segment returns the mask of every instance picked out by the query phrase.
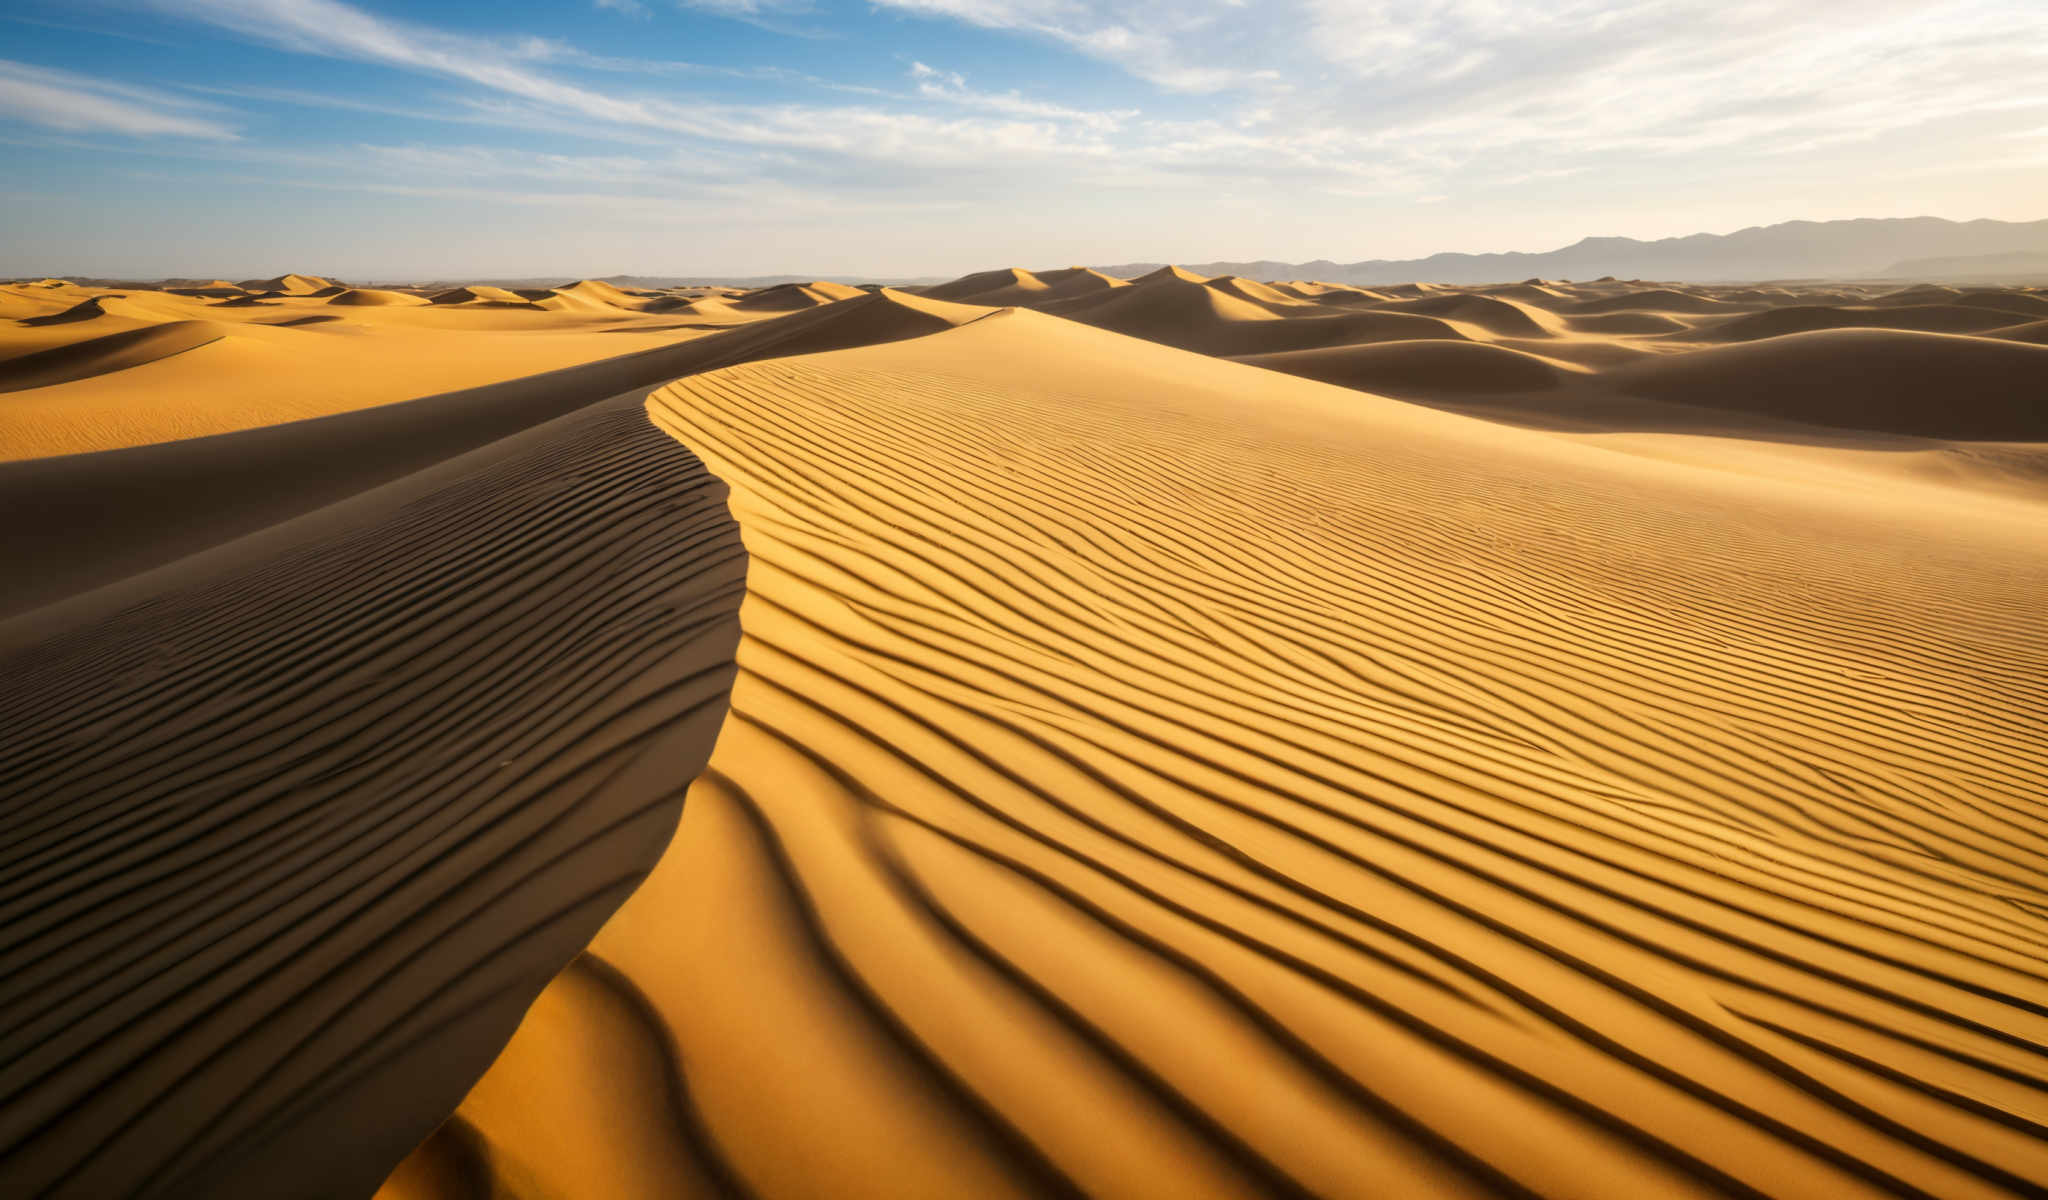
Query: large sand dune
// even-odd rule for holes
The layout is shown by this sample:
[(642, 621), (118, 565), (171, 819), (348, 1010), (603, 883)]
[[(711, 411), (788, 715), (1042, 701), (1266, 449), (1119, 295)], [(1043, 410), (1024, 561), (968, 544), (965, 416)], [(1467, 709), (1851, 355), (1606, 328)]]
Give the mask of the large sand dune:
[(1994, 498), (1897, 469), (1877, 488), (1825, 468), (1759, 471), (1738, 438), (1712, 438), (1687, 461), (1443, 413), (1014, 311), (911, 342), (714, 370), (654, 393), (649, 412), (728, 483), (752, 562), (732, 715), (662, 864), (550, 992), (453, 1119), (386, 1187), (396, 1196), (715, 1194), (735, 1181), (757, 1196), (1083, 1194), (2013, 1196), (2048, 1188), (2048, 724), (2041, 492)]

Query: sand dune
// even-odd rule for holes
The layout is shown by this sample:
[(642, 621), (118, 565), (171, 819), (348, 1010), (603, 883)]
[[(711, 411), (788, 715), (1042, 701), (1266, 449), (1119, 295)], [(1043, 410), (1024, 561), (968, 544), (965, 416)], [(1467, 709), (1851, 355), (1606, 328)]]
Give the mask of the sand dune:
[(1942, 438), (2048, 441), (2048, 347), (1939, 334), (1888, 330), (1833, 330), (1790, 335), (1649, 361), (1619, 369), (1612, 378), (1622, 390), (1659, 399), (1757, 413), (1809, 423)]
[(1047, 305), (1045, 311), (1112, 331), (1153, 340), (1173, 339), (1177, 343), (1193, 343), (1248, 323), (1280, 320), (1276, 315), (1240, 297), (1176, 277), (1160, 276), (1138, 281), (1132, 288), (1108, 290)]
[(613, 285), (595, 280), (583, 280), (553, 290), (558, 294), (583, 298), (610, 305), (632, 308), (642, 303), (642, 298), (628, 293)]
[(198, 281), (182, 287), (165, 287), (163, 290), (170, 294), (211, 298), (230, 298), (244, 295), (243, 291), (237, 285), (220, 280)]
[(733, 307), (749, 311), (784, 312), (812, 308), (842, 300), (854, 299), (863, 294), (861, 289), (828, 282), (814, 282), (806, 284), (784, 284), (747, 293), (732, 300)]
[(775, 321), (746, 326), (708, 337), (691, 349), (707, 370), (712, 362), (739, 361), (770, 355), (802, 354), (854, 346), (889, 342), (923, 335), (989, 316), (992, 310), (931, 299), (889, 289), (801, 311)]
[(364, 306), (369, 307), (422, 305), (430, 302), (427, 298), (411, 293), (375, 289), (351, 288), (339, 290), (327, 298), (327, 303), (340, 306)]
[(227, 334), (227, 328), (207, 321), (192, 320), (172, 322), (100, 336), (0, 361), (0, 393), (36, 388), (131, 368), (178, 354), (215, 342)]
[(0, 464), (0, 509), (31, 518), (0, 524), (0, 558), (19, 569), (0, 575), (0, 617), (120, 579), (316, 509), (616, 394), (686, 375), (753, 360), (910, 338), (990, 315), (991, 311), (883, 291), (857, 300), (551, 372), (399, 403), (372, 406), (323, 417), (116, 451)]
[(1186, 269), (1175, 265), (1166, 265), (1130, 281), (1138, 285), (1156, 283), (1190, 283), (1195, 284), (1206, 283), (1209, 277), (1197, 274)]
[[(1049, 297), (1029, 271), (990, 272), (924, 290), (926, 296), (1008, 297), (1018, 305), (1148, 341), (1538, 427), (1596, 428), (1605, 420), (1631, 432), (1707, 425), (1711, 418), (1641, 405), (1633, 396), (1726, 412), (1745, 436), (1783, 437), (1791, 427), (1829, 426), (1938, 438), (2039, 437), (2025, 389), (2037, 386), (2031, 362), (1985, 341), (2039, 342), (2026, 312), (2048, 300), (2022, 291), (1965, 291), (1929, 286), (1884, 293), (1875, 288), (1685, 288), (1609, 280), (1585, 284), (1541, 280), (1465, 289), (1417, 283), (1368, 291), (1307, 282), (1264, 284), (1229, 276), (1209, 278), (1169, 266), (1120, 288), (1072, 298)], [(1984, 335), (1929, 350), (1936, 357), (1886, 381), (1882, 364), (1912, 357), (1923, 332)], [(1905, 341), (1786, 342), (1795, 335), (1837, 329), (1884, 329), (1908, 334)], [(1950, 419), (1930, 398), (1950, 371), (1963, 391), (1961, 407), (1974, 415)], [(1763, 346), (1755, 360), (1709, 353), (1732, 342)], [(1874, 347), (1872, 364), (1849, 364), (1831, 381), (1830, 364)], [(1777, 363), (1753, 374), (1741, 363)], [(1780, 381), (1767, 376), (1780, 365), (1791, 374)], [(1520, 410), (1501, 397), (1524, 396)]]
[(2048, 317), (2048, 295), (2025, 292), (1992, 291), (1967, 293), (1954, 298), (1954, 303), (1963, 306), (1984, 308), (2031, 317)]
[(1265, 284), (1235, 276), (1223, 276), (1205, 280), (1203, 285), (1212, 289), (1264, 307), (1294, 308), (1301, 304), (1301, 300)]
[(1581, 301), (1570, 307), (1573, 312), (1597, 314), (1624, 310), (1702, 314), (1730, 312), (1735, 306), (1726, 300), (1668, 289), (1652, 288), (1637, 290)]
[(1692, 327), (1664, 312), (1632, 311), (1615, 311), (1595, 314), (1575, 314), (1564, 317), (1565, 325), (1574, 332), (1602, 335), (1642, 335), (1677, 334), (1688, 330)]
[(1329, 300), (1338, 302), (1359, 300), (1366, 301), (1381, 301), (1397, 298), (1392, 293), (1348, 286), (1327, 284), (1310, 281), (1287, 281), (1267, 285), (1285, 294), (1308, 300)]
[(2007, 327), (1991, 332), (1988, 336), (2003, 340), (2018, 341), (2041, 345), (2048, 345), (2048, 319)]
[(1065, 269), (1036, 273), (1014, 268), (972, 274), (944, 284), (916, 289), (917, 294), (937, 299), (995, 307), (1019, 306), (1036, 307), (1052, 302), (1077, 299), (1131, 286), (1128, 281), (1114, 278), (1088, 268), (1072, 267)]
[(309, 295), (339, 286), (335, 281), (317, 276), (288, 273), (274, 278), (243, 281), (235, 286), (252, 293), (273, 292), (290, 295)]
[(1384, 341), (1430, 338), (1463, 339), (1462, 331), (1438, 317), (1398, 311), (1356, 311), (1337, 314), (1313, 308), (1289, 318), (1229, 292), (1171, 276), (1161, 276), (1149, 282), (1043, 306), (1043, 310), (1093, 327), (1201, 353), (1228, 357)]
[[(225, 1195), (281, 1197), (368, 1194), (395, 1160), (434, 1129), (496, 1054), (530, 1003), (655, 862), (723, 717), (746, 562), (719, 485), (686, 450), (652, 427), (636, 394), (540, 426), (308, 516), (118, 585), (119, 597), (90, 596), (0, 625), (0, 1106), (0, 1192), (10, 1196)], [(259, 462), (256, 473), (206, 483), (259, 508), (297, 464)], [(476, 409), (444, 413), (446, 426), (500, 417)]]
[(919, 289), (919, 294), (940, 300), (981, 302), (982, 298), (994, 296), (1015, 296), (1028, 299), (1039, 298), (1049, 290), (1048, 285), (1031, 272), (1016, 268), (1007, 268), (992, 271), (973, 273), (947, 283)]
[[(449, 1126), (391, 1184), (394, 1197), (592, 1185), (609, 1195), (729, 1177), (754, 1195), (1553, 1195), (2012, 1196), (2046, 1188), (2048, 776), (2039, 512), (1897, 477), (1887, 490), (1840, 487), (1827, 472), (1766, 478), (1737, 454), (1680, 465), (1196, 356), (1024, 311), (893, 345), (747, 365), (686, 378), (649, 398), (653, 417), (727, 482), (752, 562), (732, 715), (663, 862), (547, 996)], [(1846, 332), (1776, 339), (1767, 354), (1874, 349), (1910, 334)], [(1669, 359), (1749, 364), (1758, 344)]]
[(1736, 317), (1705, 332), (1706, 341), (1744, 341), (1826, 329), (1859, 328), (1906, 330), (1921, 332), (1971, 334), (1982, 333), (2024, 322), (2026, 316), (1982, 308), (1950, 304), (1942, 305), (1860, 306), (1790, 305)]
[[(471, 285), (448, 289), (434, 294), (429, 299), (434, 305), (471, 305), (521, 307), (532, 307), (532, 300), (528, 297), (507, 289), (484, 285)], [(538, 294), (551, 294), (542, 288)]]
[(20, 319), (20, 323), (25, 326), (33, 327), (89, 321), (108, 315), (107, 298), (96, 296), (81, 301), (56, 313)]
[(1323, 382), (1390, 395), (1438, 392), (1483, 394), (1538, 391), (1556, 387), (1569, 368), (1528, 353), (1484, 343), (1432, 340), (1353, 345), (1239, 357), (1235, 361)]
[(1129, 281), (1106, 275), (1101, 272), (1085, 267), (1071, 267), (1038, 273), (1039, 280), (1047, 285), (1049, 293), (1057, 299), (1130, 286)]
[(1514, 302), (1496, 297), (1473, 294), (1456, 294), (1387, 302), (1376, 306), (1378, 311), (1436, 317), (1476, 327), (1490, 335), (1522, 337), (1542, 336), (1549, 332), (1545, 324), (1532, 314), (1532, 310)]
[(494, 382), (690, 339), (700, 331), (663, 325), (654, 315), (580, 299), (573, 309), (553, 312), (528, 302), (427, 304), (413, 294), (352, 288), (333, 296), (302, 295), (222, 300), (132, 289), (79, 295), (80, 288), (43, 293), (0, 287), (0, 378), (11, 399), (0, 410), (0, 460), (168, 441), (311, 417)]
[(1940, 284), (1921, 284), (1885, 293), (1871, 298), (1868, 302), (1878, 305), (1920, 305), (1949, 303), (1964, 294), (1960, 289)]
[(1551, 307), (1572, 302), (1574, 298), (1571, 293), (1545, 281), (1529, 280), (1522, 283), (1472, 289), (1479, 294), (1545, 307)]

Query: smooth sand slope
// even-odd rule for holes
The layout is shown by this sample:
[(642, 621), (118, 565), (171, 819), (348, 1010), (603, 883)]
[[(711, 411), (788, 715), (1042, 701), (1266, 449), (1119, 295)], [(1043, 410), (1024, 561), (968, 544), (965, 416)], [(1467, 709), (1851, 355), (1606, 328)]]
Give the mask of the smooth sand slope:
[(727, 483), (751, 561), (732, 713), (661, 864), (553, 987), (458, 1111), (386, 1184), (385, 1196), (1204, 1196), (2019, 1196), (2048, 1184), (2048, 553), (2039, 531), (2048, 489), (1992, 495), (1873, 461), (1892, 446), (1799, 445), (1799, 470), (1759, 469), (1745, 440), (1630, 434), (1624, 444), (1473, 419), (1015, 311), (898, 344), (716, 369), (653, 393), (649, 414)]
[[(467, 422), (482, 445), (327, 508), (0, 625), (0, 1196), (362, 1196), (458, 1102), (547, 984), (656, 861), (724, 716), (746, 561), (720, 485), (690, 453), (650, 423), (637, 392), (492, 440), (490, 414), (456, 403), (437, 414), (444, 433)], [(289, 452), (256, 473), (210, 477), (208, 492), (257, 510), (297, 484)], [(313, 423), (272, 430), (368, 457), (375, 439)], [(94, 457), (56, 461), (90, 473)]]

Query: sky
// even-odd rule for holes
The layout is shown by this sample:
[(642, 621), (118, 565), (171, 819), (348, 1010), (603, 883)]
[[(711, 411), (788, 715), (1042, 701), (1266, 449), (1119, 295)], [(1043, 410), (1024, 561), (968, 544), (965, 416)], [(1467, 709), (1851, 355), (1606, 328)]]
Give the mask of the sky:
[(415, 0), (8, 0), (0, 9), (0, 275), (244, 277), (299, 271), (364, 281), (605, 274), (946, 277), (996, 266), (1417, 257), (1439, 251), (1549, 250), (1587, 236), (1671, 237), (1790, 220), (1924, 215), (2025, 220), (2048, 217), (2048, 0)]

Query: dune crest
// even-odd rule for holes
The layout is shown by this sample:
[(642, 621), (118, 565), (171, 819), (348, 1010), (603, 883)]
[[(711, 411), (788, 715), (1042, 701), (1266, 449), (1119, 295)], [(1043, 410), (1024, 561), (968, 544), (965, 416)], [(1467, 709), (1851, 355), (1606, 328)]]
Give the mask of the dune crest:
[(290, 295), (310, 295), (340, 286), (335, 281), (317, 276), (289, 273), (274, 278), (247, 280), (235, 285), (244, 291), (253, 293), (272, 292)]
[(1470, 394), (1540, 391), (1558, 387), (1565, 373), (1580, 371), (1528, 353), (1492, 344), (1445, 340), (1374, 343), (1239, 357), (1235, 361), (1342, 386), (1394, 395), (1435, 392)]
[(383, 307), (392, 306), (415, 306), (430, 303), (429, 298), (410, 293), (386, 290), (359, 288), (339, 289), (326, 297), (328, 304), (339, 306)]

